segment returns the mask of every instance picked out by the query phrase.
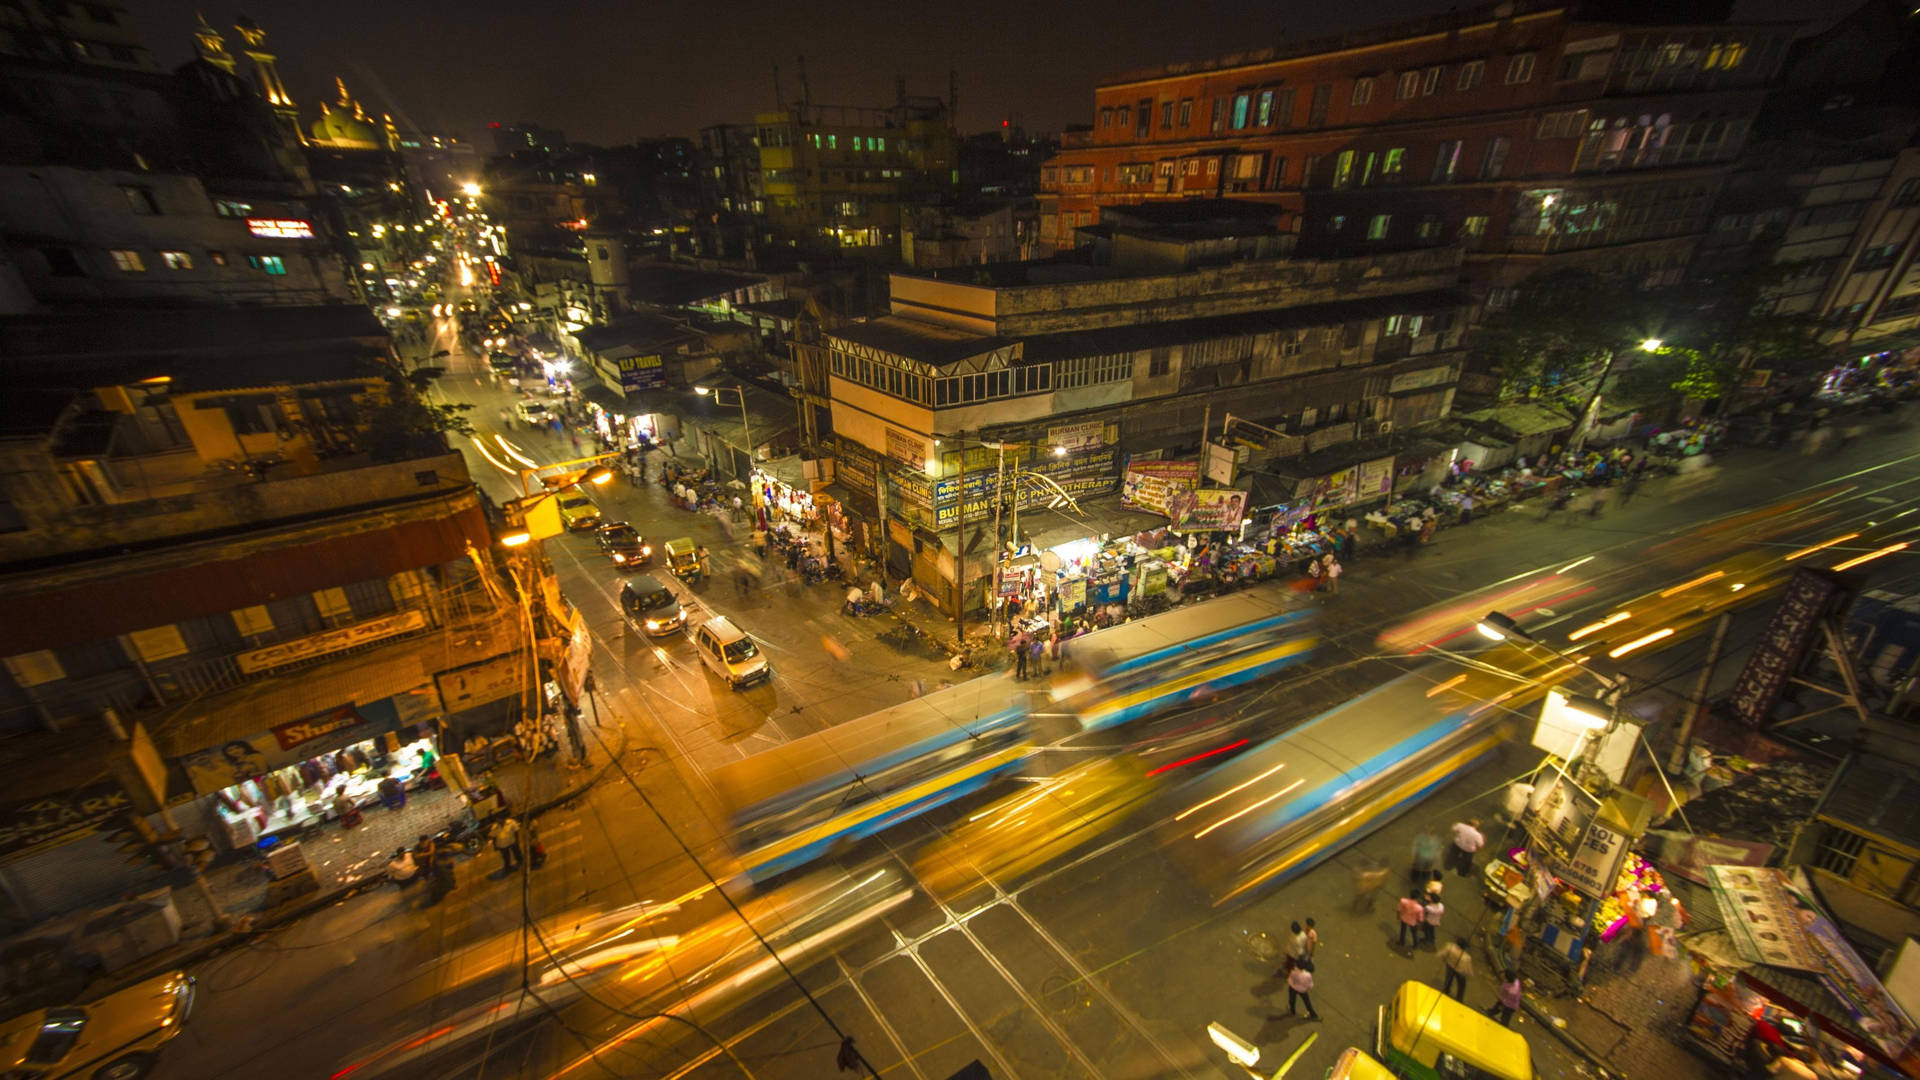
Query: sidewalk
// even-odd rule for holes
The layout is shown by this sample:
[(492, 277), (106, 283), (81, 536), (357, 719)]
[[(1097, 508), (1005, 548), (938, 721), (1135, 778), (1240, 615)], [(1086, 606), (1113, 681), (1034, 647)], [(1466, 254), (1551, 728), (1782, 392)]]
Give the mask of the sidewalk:
[[(386, 883), (386, 855), (392, 847), (376, 852), (377, 858), (343, 860), (336, 854), (320, 889), (267, 910), (258, 910), (266, 889), (266, 878), (248, 862), (225, 868), (227, 880), (219, 884), (211, 880), (222, 873), (209, 874), (210, 885), (229, 915), (241, 915), (245, 921), (225, 930), (218, 929), (193, 889), (176, 889), (184, 922), (180, 943), (102, 977), (86, 988), (85, 998), (93, 999), (152, 977), (196, 963), (272, 929)], [(598, 749), (599, 741), (588, 733), (589, 763), (587, 769), (567, 770), (560, 755), (536, 763), (512, 762), (491, 774), (517, 816), (528, 821), (579, 798), (609, 774), (628, 749), (629, 735), (624, 725), (613, 723), (611, 753)], [(369, 811), (368, 824), (343, 835), (365, 834), (370, 843), (392, 831), (411, 834), (393, 844), (409, 843), (419, 835), (412, 801), (385, 829), (374, 823), (388, 812)], [(465, 807), (449, 792), (433, 792), (444, 806), (456, 814)], [(243, 901), (251, 895), (253, 908), (232, 907), (229, 900)], [(582, 723), (591, 726), (591, 712)], [(342, 836), (336, 828), (329, 839)]]

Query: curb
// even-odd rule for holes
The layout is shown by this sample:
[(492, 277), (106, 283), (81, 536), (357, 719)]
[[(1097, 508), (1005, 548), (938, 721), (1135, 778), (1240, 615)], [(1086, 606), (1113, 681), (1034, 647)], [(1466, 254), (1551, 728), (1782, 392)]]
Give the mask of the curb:
[[(205, 938), (194, 945), (165, 955), (164, 962), (141, 962), (93, 981), (79, 996), (89, 1001), (173, 970), (197, 963), (337, 902), (388, 883), (387, 874), (383, 871), (334, 888), (311, 893), (256, 915), (247, 930), (227, 930)], [(522, 820), (530, 821), (585, 794), (607, 776), (629, 749), (630, 736), (623, 726), (619, 729), (619, 742), (608, 761), (578, 783), (562, 789), (556, 796), (521, 810)]]

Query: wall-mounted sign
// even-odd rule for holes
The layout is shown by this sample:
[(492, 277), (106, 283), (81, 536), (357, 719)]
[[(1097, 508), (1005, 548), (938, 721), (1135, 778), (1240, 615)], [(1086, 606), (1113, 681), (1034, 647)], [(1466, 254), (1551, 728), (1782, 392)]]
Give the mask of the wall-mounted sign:
[(926, 443), (908, 433), (889, 427), (885, 433), (885, 449), (887, 456), (917, 470), (924, 470), (927, 466)]
[(336, 652), (409, 632), (426, 626), (424, 613), (414, 610), (355, 624), (318, 634), (291, 640), (241, 654), (236, 657), (236, 664), (242, 672), (253, 673)]
[(618, 358), (615, 362), (618, 367), (623, 391), (658, 389), (667, 385), (662, 357), (659, 353)]
[(1155, 513), (1167, 513), (1169, 496), (1178, 491), (1190, 491), (1197, 486), (1200, 475), (1200, 462), (1136, 461), (1126, 468), (1121, 481), (1121, 504), (1123, 508), (1143, 510)]
[(90, 835), (132, 807), (128, 796), (117, 782), (109, 781), (29, 801), (0, 806), (0, 864)]
[(1809, 649), (1821, 631), (1822, 621), (1851, 602), (1852, 592), (1842, 577), (1810, 568), (1798, 569), (1784, 592), (1756, 649), (1751, 653), (1727, 698), (1730, 710), (1749, 725), (1760, 726), (1767, 720), (1790, 679), (1798, 674)]
[(308, 220), (291, 219), (247, 218), (246, 222), (250, 233), (256, 237), (299, 239), (311, 239), (315, 235), (311, 224)]
[(1390, 380), (1388, 393), (1400, 393), (1437, 386), (1452, 380), (1453, 368), (1450, 364), (1401, 373)]

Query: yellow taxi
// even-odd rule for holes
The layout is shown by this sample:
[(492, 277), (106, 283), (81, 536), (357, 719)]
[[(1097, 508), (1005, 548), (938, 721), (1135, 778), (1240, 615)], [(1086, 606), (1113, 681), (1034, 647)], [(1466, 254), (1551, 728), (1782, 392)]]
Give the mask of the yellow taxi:
[(154, 1068), (159, 1050), (179, 1034), (190, 1013), (195, 995), (194, 980), (183, 972), (177, 971), (136, 984), (86, 1005), (47, 1008), (21, 1015), (0, 1025), (0, 1076), (29, 1080), (138, 1080)]
[(558, 509), (565, 527), (571, 531), (580, 531), (595, 527), (600, 523), (601, 515), (597, 506), (584, 494), (577, 491), (562, 492), (558, 499)]

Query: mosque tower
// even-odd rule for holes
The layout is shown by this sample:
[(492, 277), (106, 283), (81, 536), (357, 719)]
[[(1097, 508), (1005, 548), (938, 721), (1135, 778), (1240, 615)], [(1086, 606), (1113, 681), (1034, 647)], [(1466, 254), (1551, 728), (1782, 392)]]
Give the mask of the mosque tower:
[(304, 145), (307, 140), (301, 130), (297, 107), (284, 85), (277, 70), (275, 54), (267, 48), (266, 32), (244, 14), (236, 21), (235, 28), (244, 40), (243, 52), (253, 65), (252, 78), (257, 88), (287, 131), (300, 144)]
[(208, 24), (203, 15), (198, 15), (198, 25), (195, 30), (196, 51), (200, 59), (231, 74), (236, 74), (237, 63), (235, 59), (226, 49), (223, 37), (220, 32)]

